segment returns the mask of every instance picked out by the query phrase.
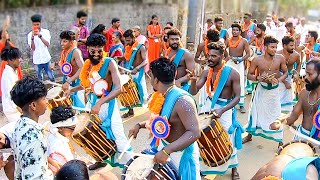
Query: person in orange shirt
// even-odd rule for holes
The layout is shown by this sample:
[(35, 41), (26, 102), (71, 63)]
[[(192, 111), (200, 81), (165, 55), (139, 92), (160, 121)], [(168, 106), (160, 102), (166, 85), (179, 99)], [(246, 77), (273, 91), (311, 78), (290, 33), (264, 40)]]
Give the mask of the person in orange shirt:
[(158, 17), (155, 15), (153, 15), (151, 20), (147, 28), (147, 29), (149, 44), (148, 52), (149, 62), (150, 63), (159, 58), (160, 56), (161, 47), (162, 29), (158, 21)]
[[(10, 36), (7, 30), (9, 26), (10, 22), (10, 18), (11, 17), (7, 16), (2, 28), (2, 30), (0, 30), (0, 54), (2, 54), (2, 51), (6, 48), (11, 48), (15, 47), (13, 43), (10, 40)], [(2, 76), (3, 71), (5, 68), (6, 64), (8, 64), (7, 59), (5, 59), (6, 55), (3, 55), (1, 59), (0, 72), (0, 81)], [(23, 76), (21, 67), (20, 65), (17, 69), (17, 72), (19, 80), (21, 80)], [(0, 87), (0, 96), (2, 96), (1, 85)]]

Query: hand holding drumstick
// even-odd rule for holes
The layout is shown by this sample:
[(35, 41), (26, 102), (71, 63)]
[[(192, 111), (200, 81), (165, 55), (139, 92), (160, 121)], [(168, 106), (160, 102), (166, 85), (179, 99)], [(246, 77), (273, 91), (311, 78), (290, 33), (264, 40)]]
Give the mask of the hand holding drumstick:
[(198, 80), (197, 79), (197, 77), (194, 72), (195, 71), (191, 71), (187, 69), (186, 70), (189, 80), (194, 81)]

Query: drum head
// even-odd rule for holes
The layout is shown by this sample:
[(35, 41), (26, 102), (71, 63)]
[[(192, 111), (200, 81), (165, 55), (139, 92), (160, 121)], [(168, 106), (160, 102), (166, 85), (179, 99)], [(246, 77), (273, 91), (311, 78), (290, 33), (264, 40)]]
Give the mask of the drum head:
[(82, 113), (78, 115), (76, 115), (76, 116), (78, 120), (77, 124), (73, 133), (74, 134), (76, 134), (80, 132), (88, 125), (90, 118), (90, 114), (88, 113)]
[(104, 79), (103, 81), (102, 79), (94, 83), (93, 87), (93, 91), (96, 95), (100, 96), (104, 94), (104, 90), (107, 90), (108, 86), (108, 84)]
[(120, 76), (120, 80), (121, 86), (122, 86), (128, 83), (130, 79), (130, 76), (125, 74), (121, 74)]
[(50, 90), (49, 88), (46, 98), (50, 100), (50, 99), (54, 99), (58, 96), (59, 96), (62, 91), (62, 87), (56, 86), (54, 88), (53, 86)]
[(215, 121), (212, 121), (211, 116), (213, 116), (207, 113), (201, 113), (203, 114), (199, 114), (199, 126), (202, 131), (204, 129), (213, 123)]
[(312, 144), (308, 143), (304, 141), (292, 141), (282, 146), (278, 149), (278, 154), (281, 155), (288, 155), (295, 158), (310, 157), (314, 156), (315, 152), (315, 149)]
[(125, 173), (122, 174), (125, 174), (125, 180), (138, 179), (143, 179), (145, 178), (151, 173), (154, 166), (154, 163), (152, 158), (142, 157), (136, 157), (136, 158), (131, 160), (127, 163), (127, 167)]

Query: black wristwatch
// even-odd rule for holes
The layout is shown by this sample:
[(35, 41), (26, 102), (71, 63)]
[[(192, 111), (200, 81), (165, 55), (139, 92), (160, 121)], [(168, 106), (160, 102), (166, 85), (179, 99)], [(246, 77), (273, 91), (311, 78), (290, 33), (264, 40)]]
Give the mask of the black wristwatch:
[(38, 36), (41, 40), (42, 36), (40, 33)]

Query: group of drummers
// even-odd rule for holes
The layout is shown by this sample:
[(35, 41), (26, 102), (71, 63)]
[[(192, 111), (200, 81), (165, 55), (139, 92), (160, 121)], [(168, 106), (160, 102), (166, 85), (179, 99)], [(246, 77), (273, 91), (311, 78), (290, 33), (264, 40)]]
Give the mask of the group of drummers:
[[(163, 55), (148, 64), (147, 47), (135, 39), (134, 31), (130, 29), (124, 32), (125, 52), (121, 57), (107, 57), (104, 52), (106, 41), (105, 35), (93, 33), (87, 39), (88, 59), (83, 60), (81, 52), (76, 46), (75, 32), (63, 31), (60, 35), (62, 50), (59, 66), (64, 77), (62, 84), (49, 83), (51, 87), (47, 90), (47, 84), (28, 76), (18, 81), (13, 87), (10, 93), (12, 100), (22, 113), (22, 118), (14, 124), (10, 123), (0, 129), (0, 148), (12, 148), (14, 156), (2, 163), (9, 179), (27, 179), (31, 177), (41, 177), (48, 180), (53, 175), (60, 177), (65, 166), (73, 159), (81, 159), (70, 145), (70, 138), (97, 162), (88, 167), (93, 170), (109, 165), (123, 169), (121, 179), (175, 179), (200, 180), (203, 175), (217, 174), (222, 175), (232, 168), (231, 179), (241, 179), (238, 170), (238, 150), (242, 149), (242, 144), (251, 141), (253, 136), (260, 136), (278, 142), (280, 148), (276, 157), (258, 171), (252, 179), (291, 179), (293, 175), (299, 179), (317, 179), (319, 172), (319, 160), (316, 156), (317, 149), (311, 143), (318, 146), (320, 123), (319, 119), (320, 81), (320, 62), (318, 58), (317, 32), (309, 31), (305, 45), (300, 46), (298, 42), (299, 37), (292, 31), (290, 21), (286, 25), (289, 34), (282, 38), (283, 50), (277, 51), (279, 41), (275, 37), (265, 34), (266, 25), (252, 23), (251, 13), (245, 13), (243, 24), (235, 23), (231, 25), (231, 36), (223, 26), (223, 18), (214, 19), (214, 28), (209, 27), (204, 36), (204, 41), (200, 43), (195, 56), (181, 46), (181, 33), (175, 27), (165, 33), (169, 47)], [(134, 116), (134, 107), (142, 107), (147, 104), (151, 116), (146, 120), (138, 123), (125, 134), (120, 110), (129, 110), (125, 117)], [(150, 133), (150, 147), (139, 153), (134, 152), (130, 144), (139, 134), (140, 129), (147, 129)], [(283, 146), (283, 124), (292, 125), (302, 113), (303, 121), (296, 131), (295, 140)], [(46, 133), (48, 142), (35, 143), (43, 136), (42, 130), (33, 132), (38, 126), (39, 117), (44, 114), (47, 106), (51, 110), (50, 123)], [(237, 104), (241, 113), (246, 113), (244, 101), (246, 93), (252, 93), (249, 109), (248, 123), (244, 129), (237, 119)], [(294, 96), (292, 76), (297, 88), (305, 84), (306, 89), (296, 91), (298, 101), (293, 105)], [(97, 175), (101, 179), (114, 179), (113, 174), (101, 173)], [(147, 80), (147, 75), (154, 91), (149, 97), (147, 90)], [(281, 112), (291, 112), (289, 117), (279, 119)], [(301, 64), (301, 54), (307, 54), (305, 62)], [(249, 135), (242, 139), (242, 135), (246, 130)], [(73, 172), (69, 172), (68, 177), (72, 178)], [(199, 101), (194, 99), (199, 93)], [(311, 142), (300, 141), (304, 138)], [(32, 130), (26, 129), (30, 125)]]

